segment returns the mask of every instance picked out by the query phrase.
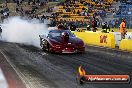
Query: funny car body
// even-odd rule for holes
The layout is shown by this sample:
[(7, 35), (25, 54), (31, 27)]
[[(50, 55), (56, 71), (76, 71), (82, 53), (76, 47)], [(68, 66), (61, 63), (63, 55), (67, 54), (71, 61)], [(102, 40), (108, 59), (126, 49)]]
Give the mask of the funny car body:
[(48, 52), (55, 53), (81, 53), (85, 52), (85, 45), (83, 41), (77, 37), (69, 30), (48, 30), (48, 32), (44, 35), (39, 35), (40, 39), (40, 45), (44, 51), (47, 50)]

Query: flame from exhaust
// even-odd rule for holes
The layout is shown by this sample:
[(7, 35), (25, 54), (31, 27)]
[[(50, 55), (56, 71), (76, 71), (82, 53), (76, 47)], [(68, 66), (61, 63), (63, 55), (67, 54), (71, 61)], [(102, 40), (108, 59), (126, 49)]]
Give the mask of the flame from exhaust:
[(81, 65), (78, 69), (80, 76), (82, 76), (86, 75), (86, 73), (84, 69), (83, 69)]

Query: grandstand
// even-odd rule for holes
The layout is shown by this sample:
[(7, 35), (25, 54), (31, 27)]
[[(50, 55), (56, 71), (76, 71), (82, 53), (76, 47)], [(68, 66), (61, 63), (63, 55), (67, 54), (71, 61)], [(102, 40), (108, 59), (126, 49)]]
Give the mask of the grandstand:
[[(45, 14), (46, 10), (49, 9), (51, 10), (47, 12), (50, 14), (51, 14), (51, 21), (56, 21), (51, 23), (55, 23), (54, 25), (58, 23), (64, 23), (69, 24), (73, 23), (75, 24), (77, 28), (85, 28), (88, 26), (86, 25), (91, 25), (91, 21), (93, 16), (96, 16), (96, 20), (98, 21), (98, 27), (101, 28), (103, 22), (107, 22), (110, 26), (112, 28), (118, 28), (122, 18), (126, 18), (127, 22), (127, 28), (132, 28), (132, 21), (131, 23), (132, 17), (132, 0), (46, 0), (47, 1), (56, 1), (51, 4), (47, 4), (46, 6), (39, 7), (41, 6), (37, 6), (38, 10), (37, 8), (32, 15), (40, 15)], [(9, 4), (8, 2), (8, 6), (10, 11), (10, 15), (20, 15), (20, 14), (15, 12), (17, 6), (18, 7), (17, 5), (13, 3), (13, 0), (8, 0), (6, 0), (11, 2)], [(29, 0), (23, 0), (26, 1), (28, 2), (25, 2), (21, 5), (20, 4), (20, 9), (22, 6), (23, 10), (27, 10), (26, 12), (33, 10), (34, 5), (30, 5), (26, 4), (28, 3)], [(1, 0), (0, 3), (2, 3), (0, 6), (2, 7), (2, 6), (5, 1), (3, 0)], [(44, 0), (40, 0), (41, 2), (46, 1)], [(57, 3), (55, 2), (58, 1)], [(34, 1), (36, 0), (32, 0)], [(52, 8), (53, 6), (53, 10)]]
[(131, 21), (131, 17), (132, 7), (131, 0), (126, 2), (123, 1), (123, 0), (116, 2), (117, 0), (116, 1), (112, 0), (100, 0), (102, 1), (94, 0), (75, 0), (75, 3), (74, 0), (65, 0), (65, 1), (62, 5), (62, 3), (58, 5), (58, 10), (55, 11), (56, 14), (57, 12), (57, 16), (56, 20), (59, 21), (82, 21), (87, 23), (91, 22), (92, 17), (95, 16), (98, 21), (98, 27), (101, 27), (102, 22), (106, 22), (109, 23), (110, 27), (113, 28), (118, 28), (122, 18), (126, 18), (127, 20), (127, 28), (132, 28)]
[[(86, 25), (91, 22), (93, 16), (96, 16), (96, 18), (98, 21), (98, 25), (100, 28), (103, 21), (106, 16), (107, 13), (110, 12), (110, 9), (113, 2), (113, 0), (105, 0), (101, 1), (91, 0), (66, 0), (65, 2), (58, 5), (58, 10), (57, 10), (54, 12), (58, 15), (57, 16), (56, 20), (59, 21), (72, 21), (70, 22), (75, 21), (75, 22), (78, 21), (76, 22), (80, 21), (79, 23), (83, 21), (84, 22), (87, 24), (83, 27), (86, 27)], [(81, 27), (77, 25), (75, 25), (78, 27)]]
[[(59, 9), (55, 12), (59, 13), (58, 19), (56, 20), (62, 20), (60, 19), (65, 20), (71, 20), (75, 21), (78, 20), (78, 21), (87, 19), (87, 17), (92, 17), (93, 15), (97, 15), (97, 16), (101, 14), (102, 16), (103, 14), (104, 7), (105, 8), (109, 8), (111, 5), (113, 1), (114, 0), (107, 0), (104, 2), (96, 2), (93, 0), (82, 0), (81, 2), (77, 1), (78, 2), (72, 2), (72, 0), (67, 2), (65, 2), (67, 3), (59, 6), (58, 5)], [(107, 9), (106, 12), (108, 11)]]
[(127, 28), (132, 28), (132, 0), (127, 0), (129, 1), (121, 1), (121, 6), (120, 4), (119, 9), (116, 13), (115, 18), (125, 18), (127, 21)]

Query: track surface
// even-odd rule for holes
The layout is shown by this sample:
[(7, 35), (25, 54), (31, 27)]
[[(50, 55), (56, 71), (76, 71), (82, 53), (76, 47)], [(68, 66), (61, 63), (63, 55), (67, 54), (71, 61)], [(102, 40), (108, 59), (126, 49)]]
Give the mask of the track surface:
[(19, 72), (19, 76), (23, 82), (26, 86), (28, 88), (131, 88), (132, 86), (132, 81), (128, 84), (87, 84), (81, 85), (77, 84), (76, 80), (76, 76), (77, 70), (80, 65), (83, 65), (88, 75), (89, 74), (128, 74), (132, 77), (132, 53), (125, 52), (103, 48), (99, 48), (90, 46), (86, 46), (86, 53), (82, 54), (69, 54), (61, 55), (49, 54), (48, 52), (44, 52), (40, 49), (30, 46), (23, 45), (10, 43), (0, 42), (0, 48), (2, 51), (8, 58), (10, 62), (17, 71), (18, 74)]

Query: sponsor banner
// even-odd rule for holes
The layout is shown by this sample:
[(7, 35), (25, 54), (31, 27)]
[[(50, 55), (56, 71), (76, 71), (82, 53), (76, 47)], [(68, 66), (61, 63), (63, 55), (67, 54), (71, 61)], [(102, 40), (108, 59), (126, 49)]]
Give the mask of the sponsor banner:
[(113, 33), (107, 33), (95, 32), (88, 31), (84, 32), (73, 32), (76, 36), (83, 40), (86, 44), (100, 46), (106, 47), (115, 48), (115, 38)]

